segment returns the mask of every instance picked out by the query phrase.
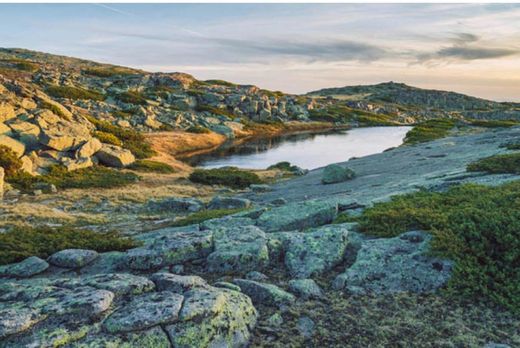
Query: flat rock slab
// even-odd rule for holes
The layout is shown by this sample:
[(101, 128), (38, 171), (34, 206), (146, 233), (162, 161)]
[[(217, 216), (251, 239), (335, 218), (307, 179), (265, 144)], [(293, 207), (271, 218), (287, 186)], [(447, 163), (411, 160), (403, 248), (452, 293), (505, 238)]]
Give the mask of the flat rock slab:
[(244, 227), (222, 228), (214, 231), (213, 237), (214, 241), (214, 252), (209, 255), (207, 259), (208, 271), (213, 272), (230, 273), (245, 272), (264, 268), (269, 262), (269, 255), (266, 235), (262, 230), (255, 226), (242, 226)]
[(446, 284), (452, 274), (452, 261), (426, 256), (432, 235), (422, 232), (413, 231), (405, 233), (395, 238), (383, 238), (363, 241), (354, 264), (334, 280), (333, 287), (338, 290), (342, 289), (353, 294), (376, 293), (391, 293), (407, 291), (417, 293), (432, 292)]
[(5, 276), (5, 277), (26, 278), (31, 277), (44, 271), (50, 266), (46, 261), (39, 258), (35, 256), (31, 256), (22, 261), (21, 262), (0, 267), (0, 277)]
[(51, 264), (59, 267), (66, 268), (79, 268), (84, 266), (95, 260), (99, 254), (95, 250), (78, 249), (66, 249), (55, 253), (50, 256), (48, 260)]
[(333, 203), (326, 203), (315, 201), (306, 201), (302, 202), (289, 204), (279, 207), (273, 208), (263, 213), (257, 220), (257, 225), (268, 232), (299, 230), (320, 226), (331, 223), (337, 214), (337, 205)]
[(170, 273), (162, 272), (153, 274), (150, 279), (155, 283), (156, 287), (159, 291), (170, 291), (174, 293), (182, 294), (192, 289), (199, 288), (208, 288), (209, 286), (204, 279), (198, 276), (194, 276), (186, 275), (188, 276), (174, 274)]
[(72, 288), (80, 286), (90, 286), (94, 288), (108, 290), (112, 292), (117, 296), (132, 295), (136, 295), (154, 290), (155, 286), (153, 282), (146, 277), (125, 273), (107, 273), (88, 276), (82, 276), (77, 278), (73, 278), (53, 281), (52, 284), (58, 286), (68, 288)]
[(156, 325), (174, 323), (179, 317), (179, 313), (184, 299), (182, 295), (177, 294), (167, 291), (145, 294), (134, 298), (128, 303), (118, 309), (107, 318), (103, 325), (106, 330), (111, 333), (134, 331), (146, 329)]
[(199, 211), (204, 208), (204, 204), (199, 200), (192, 198), (178, 198), (175, 197), (171, 198), (167, 198), (159, 200), (153, 200), (148, 202), (146, 206), (149, 211), (154, 212), (162, 212), (166, 211), (172, 213), (190, 213)]
[(208, 209), (212, 210), (223, 209), (243, 209), (247, 208), (251, 206), (251, 201), (247, 199), (243, 198), (233, 197), (224, 197), (216, 196), (210, 201), (208, 205)]
[(291, 303), (295, 301), (295, 296), (272, 284), (264, 283), (243, 279), (236, 279), (232, 282), (239, 286), (242, 292), (248, 295), (252, 299), (253, 303), (271, 306), (277, 306)]

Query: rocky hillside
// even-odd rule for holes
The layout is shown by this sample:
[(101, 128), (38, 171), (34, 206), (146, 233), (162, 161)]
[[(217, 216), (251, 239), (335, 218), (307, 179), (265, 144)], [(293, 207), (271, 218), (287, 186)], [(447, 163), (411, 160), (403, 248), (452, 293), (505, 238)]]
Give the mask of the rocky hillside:
[(520, 119), (520, 103), (501, 103), (469, 96), (453, 92), (417, 88), (401, 83), (390, 82), (373, 85), (350, 86), (335, 88), (329, 88), (311, 92), (307, 96), (332, 98), (334, 100), (341, 100), (350, 108), (360, 109), (378, 114), (395, 114), (399, 116), (405, 116), (416, 119), (446, 117), (481, 119)]
[(244, 86), (218, 80), (200, 81), (187, 74), (179, 73), (150, 73), (138, 70), (77, 59), (18, 49), (0, 49), (0, 144), (8, 146), (22, 158), (25, 171), (33, 174), (45, 172), (50, 165), (61, 164), (71, 170), (90, 166), (97, 162), (116, 167), (126, 166), (136, 158), (146, 158), (153, 154), (140, 133), (162, 130), (182, 129), (197, 132), (213, 131), (231, 138), (249, 122), (283, 122), (291, 120), (308, 120), (308, 110), (312, 108), (313, 99), (264, 90), (254, 86)]

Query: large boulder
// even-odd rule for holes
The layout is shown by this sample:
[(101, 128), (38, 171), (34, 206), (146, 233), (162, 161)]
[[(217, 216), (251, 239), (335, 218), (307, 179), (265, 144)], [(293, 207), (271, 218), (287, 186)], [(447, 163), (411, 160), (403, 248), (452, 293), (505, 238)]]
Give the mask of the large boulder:
[(22, 157), (25, 152), (25, 145), (21, 142), (9, 136), (5, 135), (0, 135), (0, 145), (2, 145), (6, 146), (12, 150), (14, 152), (15, 152), (18, 157)]
[(407, 291), (417, 293), (432, 292), (446, 284), (452, 274), (452, 262), (427, 255), (432, 235), (422, 232), (414, 231), (405, 233), (397, 237), (391, 238), (372, 239), (363, 241), (354, 263), (334, 280), (333, 287), (338, 290), (342, 289), (353, 294), (376, 293), (391, 293)]
[(312, 279), (294, 279), (288, 282), (289, 291), (295, 294), (299, 297), (303, 299), (321, 299), (325, 296), (322, 290), (316, 282)]
[(258, 219), (258, 226), (268, 232), (282, 231), (301, 230), (308, 228), (325, 225), (331, 223), (337, 214), (337, 205), (332, 203), (322, 202), (314, 200), (287, 204), (283, 206), (274, 208), (263, 213)]
[(119, 168), (125, 167), (135, 162), (135, 158), (133, 154), (128, 150), (122, 148), (118, 146), (114, 145), (103, 144), (102, 148), (96, 153), (96, 156), (100, 162), (108, 166)]
[(159, 273), (156, 273), (151, 276), (151, 280), (155, 283), (157, 290), (162, 291), (169, 291), (181, 294), (190, 290), (198, 288), (209, 288), (209, 286), (204, 279), (198, 276), (186, 275), (186, 276), (163, 272)]
[(93, 261), (98, 257), (98, 253), (94, 250), (78, 249), (66, 249), (55, 253), (50, 256), (48, 260), (50, 263), (56, 266), (66, 268), (79, 268), (84, 266)]
[(214, 243), (214, 252), (209, 255), (207, 259), (208, 268), (210, 272), (232, 273), (239, 272), (245, 272), (264, 268), (269, 263), (269, 253), (267, 248), (266, 235), (262, 230), (254, 226), (243, 226), (245, 227), (223, 228), (216, 230), (213, 235)]
[(27, 278), (40, 273), (46, 270), (50, 266), (47, 262), (35, 256), (31, 256), (22, 261), (21, 262), (4, 266), (0, 266), (0, 277), (2, 276), (20, 278)]
[(342, 182), (352, 179), (355, 175), (354, 171), (348, 168), (344, 168), (337, 164), (332, 164), (325, 167), (323, 171), (322, 178), (322, 184), (330, 184)]
[(290, 304), (295, 301), (295, 296), (273, 284), (265, 283), (243, 279), (236, 279), (232, 282), (239, 286), (242, 292), (248, 295), (252, 299), (253, 303), (269, 306), (277, 306)]
[(2, 122), (13, 118), (16, 117), (16, 114), (14, 109), (12, 105), (9, 104), (4, 102), (0, 102), (0, 122)]
[(16, 137), (29, 148), (33, 148), (37, 147), (39, 143), (38, 139), (40, 132), (40, 128), (36, 125), (32, 123), (18, 119), (11, 122), (7, 125), (12, 129), (12, 133), (16, 134)]
[(243, 198), (235, 197), (224, 197), (216, 196), (210, 201), (208, 205), (208, 209), (212, 210), (225, 209), (243, 209), (247, 208), (251, 206), (251, 201), (247, 199)]
[(92, 156), (99, 151), (102, 147), (102, 143), (96, 138), (91, 138), (83, 143), (76, 151), (74, 156), (78, 159), (83, 158), (87, 158)]
[(41, 130), (39, 138), (40, 143), (53, 149), (60, 151), (68, 151), (75, 150), (85, 142), (91, 139), (90, 131), (87, 127), (80, 123), (67, 120), (58, 116), (47, 110), (45, 110), (36, 116), (35, 120)]
[(150, 200), (146, 205), (148, 210), (152, 212), (159, 212), (166, 211), (172, 213), (191, 213), (199, 211), (204, 208), (204, 204), (200, 200), (192, 198), (187, 198), (170, 197), (156, 200)]

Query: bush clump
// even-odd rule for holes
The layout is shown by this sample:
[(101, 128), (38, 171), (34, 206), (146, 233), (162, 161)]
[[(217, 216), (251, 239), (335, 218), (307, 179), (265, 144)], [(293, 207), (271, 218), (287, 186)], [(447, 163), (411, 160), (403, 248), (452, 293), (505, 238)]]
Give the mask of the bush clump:
[(520, 124), (518, 121), (512, 120), (480, 120), (472, 119), (474, 120), (469, 120), (469, 123), (473, 126), (483, 127), (488, 128), (507, 128), (518, 125)]
[(43, 227), (17, 227), (8, 232), (0, 234), (0, 264), (6, 264), (21, 261), (30, 256), (37, 256), (41, 258), (45, 258), (58, 251), (70, 248), (91, 249), (99, 252), (116, 251), (122, 251), (138, 246), (134, 240), (122, 236), (117, 232), (100, 233), (88, 230), (66, 227), (59, 228)]
[(234, 214), (244, 210), (245, 209), (219, 209), (215, 210), (205, 210), (194, 213), (190, 215), (177, 220), (173, 223), (172, 227), (177, 227), (191, 225), (200, 223), (207, 220), (219, 218), (225, 216)]
[(162, 173), (166, 174), (170, 173), (174, 173), (176, 171), (171, 166), (165, 163), (155, 161), (147, 160), (138, 160), (126, 168), (133, 170), (143, 172), (147, 172)]
[(131, 151), (137, 159), (145, 159), (154, 156), (156, 153), (146, 141), (143, 135), (139, 132), (132, 129), (119, 127), (107, 121), (99, 120), (91, 116), (86, 116), (87, 119), (95, 126), (98, 131), (111, 134), (120, 140), (122, 147)]
[(514, 311), (520, 311), (520, 199), (520, 180), (496, 187), (469, 184), (455, 187), (443, 193), (423, 191), (394, 197), (389, 202), (377, 203), (372, 207), (366, 209), (357, 220), (360, 224), (360, 230), (368, 234), (380, 237), (392, 237), (407, 231), (418, 229), (430, 231), (434, 237), (432, 241), (432, 252), (455, 261), (454, 274), (448, 285), (447, 294), (476, 299), (481, 298), (491, 300)]
[(207, 128), (202, 126), (196, 125), (192, 126), (191, 126), (185, 130), (190, 133), (201, 134), (205, 134), (210, 133), (210, 130)]
[(200, 104), (196, 106), (195, 110), (198, 112), (208, 112), (212, 114), (217, 115), (223, 116), (230, 119), (234, 119), (238, 117), (233, 113), (227, 110), (228, 109), (223, 109), (215, 107), (208, 105)]
[(404, 144), (414, 144), (426, 142), (441, 138), (447, 136), (450, 130), (456, 126), (456, 121), (449, 119), (432, 119), (419, 124), (413, 127), (406, 135), (404, 140)]
[(4, 145), (0, 145), (0, 167), (4, 168), (6, 177), (10, 177), (16, 174), (22, 167), (22, 163), (15, 152), (10, 148)]
[(215, 169), (197, 169), (189, 175), (189, 180), (196, 183), (200, 183), (210, 185), (222, 185), (237, 189), (246, 188), (253, 184), (260, 184), (262, 181), (257, 174), (240, 170), (236, 168), (219, 168)]
[(122, 67), (91, 67), (93, 68), (88, 68), (83, 70), (83, 73), (87, 75), (98, 77), (111, 77), (116, 76), (131, 75), (136, 73), (136, 72), (130, 69)]
[(98, 92), (82, 88), (75, 87), (71, 86), (51, 86), (46, 89), (47, 94), (57, 98), (64, 98), (76, 100), (80, 99), (89, 100), (103, 101), (106, 97), (104, 95)]
[(116, 98), (121, 101), (125, 103), (139, 105), (145, 105), (147, 104), (147, 100), (144, 95), (136, 91), (127, 91), (116, 95)]
[(93, 131), (91, 135), (95, 137), (98, 139), (103, 143), (110, 144), (118, 146), (122, 146), (123, 145), (122, 141), (113, 134), (111, 133), (100, 131)]
[(467, 170), (473, 172), (478, 171), (485, 172), (493, 174), (520, 174), (520, 153), (513, 153), (511, 154), (495, 155), (481, 159), (475, 162), (471, 163), (467, 166)]
[(29, 191), (33, 189), (35, 185), (41, 183), (52, 184), (61, 189), (74, 188), (106, 188), (121, 187), (135, 182), (140, 179), (136, 174), (129, 172), (123, 172), (113, 169), (101, 166), (96, 166), (80, 169), (73, 171), (68, 171), (65, 167), (58, 165), (54, 165), (49, 168), (49, 173), (44, 175), (36, 176), (32, 176), (26, 173), (19, 171), (14, 175), (7, 179), (15, 187), (24, 191)]

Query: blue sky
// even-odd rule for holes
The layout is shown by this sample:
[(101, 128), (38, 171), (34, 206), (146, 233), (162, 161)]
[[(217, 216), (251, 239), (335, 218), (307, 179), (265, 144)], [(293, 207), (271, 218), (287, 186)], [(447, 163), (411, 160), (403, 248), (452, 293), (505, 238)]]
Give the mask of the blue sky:
[(0, 4), (0, 46), (25, 48), (141, 68), (150, 71), (183, 71), (202, 79), (219, 78), (241, 83), (255, 84), (265, 88), (295, 93), (301, 93), (324, 87), (375, 83), (393, 80), (422, 87), (453, 90), (496, 100), (520, 100), (520, 5), (449, 4), (175, 4)]

